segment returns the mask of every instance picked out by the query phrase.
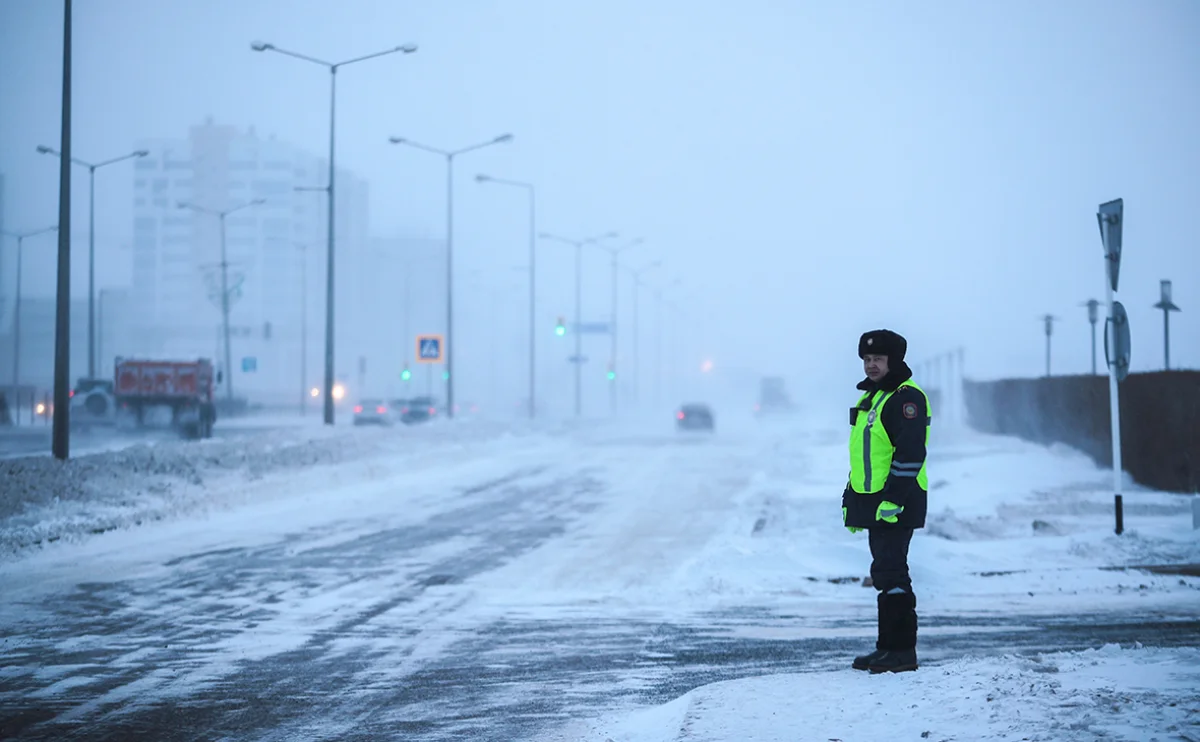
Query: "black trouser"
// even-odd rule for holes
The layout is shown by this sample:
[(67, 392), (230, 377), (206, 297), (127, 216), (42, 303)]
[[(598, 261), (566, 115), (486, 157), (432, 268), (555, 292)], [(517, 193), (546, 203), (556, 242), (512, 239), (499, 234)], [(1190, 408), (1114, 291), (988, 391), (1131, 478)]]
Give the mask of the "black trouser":
[(915, 647), (917, 630), (916, 599), (913, 593), (907, 560), (913, 529), (903, 528), (870, 528), (868, 532), (872, 562), (870, 570), (872, 582), (878, 593), (879, 635), (876, 648), (883, 650), (907, 650)]

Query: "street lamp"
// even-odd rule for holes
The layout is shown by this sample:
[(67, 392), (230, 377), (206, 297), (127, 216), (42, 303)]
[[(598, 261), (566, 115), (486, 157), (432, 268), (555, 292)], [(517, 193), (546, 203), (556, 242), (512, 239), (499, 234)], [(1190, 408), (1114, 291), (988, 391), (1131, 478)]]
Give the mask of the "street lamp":
[(1169, 354), (1169, 313), (1173, 311), (1182, 311), (1172, 301), (1172, 281), (1163, 279), (1160, 283), (1160, 301), (1153, 306), (1163, 311), (1164, 327), (1164, 369), (1170, 371)]
[[(620, 247), (611, 247), (599, 246), (611, 254), (611, 293), (611, 324), (609, 329), (611, 337), (610, 359), (608, 373), (609, 381), (616, 381), (617, 360), (618, 274), (618, 257), (621, 252), (641, 244), (645, 241), (640, 237)], [(617, 408), (617, 384), (610, 384), (610, 410), (615, 415)]]
[(1058, 320), (1058, 318), (1048, 314), (1041, 318), (1044, 323), (1044, 331), (1046, 339), (1046, 377), (1051, 377), (1051, 339), (1053, 327), (1053, 322)]
[(455, 376), (453, 372), (453, 356), (452, 347), (454, 340), (453, 323), (453, 159), (461, 154), (512, 141), (513, 135), (506, 132), (490, 140), (456, 150), (444, 150), (432, 147), (407, 139), (393, 136), (389, 138), (391, 144), (404, 145), (445, 157), (447, 169), (446, 282), (447, 301), (446, 306), (447, 318), (443, 352), (445, 359), (445, 375), (447, 395), (447, 415), (452, 418), (454, 413), (454, 390)]
[(23, 233), (0, 232), (0, 234), (15, 238), (17, 242), (16, 280), (15, 297), (13, 347), (13, 360), (12, 383), (15, 388), (19, 383), (19, 366), (21, 338), (20, 333), (21, 328), (20, 317), (22, 299), (21, 295), (22, 283), (22, 264), (23, 243), (25, 239), (58, 230), (56, 226)]
[(575, 321), (576, 325), (575, 340), (575, 354), (572, 360), (575, 365), (575, 417), (580, 417), (582, 413), (582, 366), (583, 362), (582, 349), (582, 309), (581, 305), (582, 287), (582, 248), (586, 245), (593, 244), (606, 239), (614, 238), (619, 235), (615, 232), (610, 232), (582, 240), (574, 240), (543, 232), (539, 234), (539, 238), (575, 246)]
[(192, 210), (200, 213), (218, 217), (220, 224), (220, 259), (221, 281), (221, 305), (223, 330), (224, 360), (227, 398), (231, 403), (233, 399), (233, 369), (231, 363), (229, 312), (228, 264), (226, 252), (226, 217), (238, 211), (265, 203), (265, 199), (260, 198), (227, 210), (212, 210), (186, 202), (178, 202), (178, 208)]
[(335, 63), (329, 62), (279, 48), (270, 43), (254, 42), (250, 47), (257, 52), (271, 51), (327, 68), (330, 73), (330, 126), (327, 195), (327, 247), (324, 387), (324, 423), (331, 426), (334, 422), (334, 268), (335, 172), (336, 73), (340, 67), (396, 53), (410, 54), (417, 51), (417, 45), (403, 45), (372, 54)]
[(629, 271), (634, 280), (633, 309), (633, 394), (635, 403), (640, 403), (639, 392), (639, 378), (640, 374), (639, 355), (639, 341), (640, 337), (639, 324), (639, 297), (642, 284), (641, 276), (647, 272), (661, 267), (661, 261), (657, 260), (639, 269)]
[(1095, 299), (1090, 299), (1079, 306), (1086, 306), (1088, 310), (1088, 320), (1091, 326), (1091, 363), (1092, 375), (1097, 375), (1097, 354), (1096, 327), (1099, 318), (1098, 313), (1099, 301)]
[(529, 264), (528, 268), (529, 300), (529, 334), (528, 409), (530, 420), (535, 417), (536, 324), (536, 303), (535, 294), (536, 264), (536, 217), (535, 213), (536, 191), (534, 184), (524, 182), (497, 178), (483, 174), (477, 174), (476, 181), (480, 183), (491, 183), (524, 189), (528, 192), (529, 204)]
[[(73, 157), (68, 158), (71, 163), (87, 168), (89, 173), (89, 235), (88, 320), (88, 377), (94, 379), (96, 362), (95, 287), (94, 199), (95, 191), (95, 171), (100, 168), (134, 158), (146, 157), (150, 153), (145, 150), (138, 150), (118, 157), (96, 163), (92, 163)], [(36, 149), (39, 153), (52, 155), (61, 158), (61, 151), (40, 144)]]

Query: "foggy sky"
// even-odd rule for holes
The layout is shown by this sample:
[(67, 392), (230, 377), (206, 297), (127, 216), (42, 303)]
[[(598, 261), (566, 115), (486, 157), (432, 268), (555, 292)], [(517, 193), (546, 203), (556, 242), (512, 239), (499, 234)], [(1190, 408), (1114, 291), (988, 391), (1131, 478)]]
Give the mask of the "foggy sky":
[[(154, 0), (76, 0), (74, 26), (74, 155), (95, 161), (123, 154), (141, 137), (178, 137), (208, 116), (324, 154), (328, 133), (328, 74), (318, 67), (248, 48), (254, 39), (336, 62), (411, 41), (421, 50), (348, 67), (339, 75), (338, 164), (370, 180), (372, 234), (441, 238), (444, 224), (444, 165), (437, 157), (386, 143), (391, 134), (454, 149), (512, 131), (514, 143), (465, 156), (456, 167), (457, 266), (504, 272), (495, 285), (513, 284), (511, 267), (527, 262), (524, 194), (473, 183), (476, 172), (537, 183), (540, 229), (579, 238), (610, 230), (647, 240), (626, 262), (664, 261), (657, 279), (681, 285), (671, 292), (694, 319), (688, 346), (722, 364), (840, 383), (862, 375), (854, 352), (859, 332), (886, 325), (909, 337), (911, 362), (963, 345), (973, 378), (1040, 375), (1044, 366), (1041, 314), (1057, 314), (1054, 372), (1085, 372), (1090, 364), (1085, 299), (1104, 297), (1102, 252), (1095, 218), (1096, 204), (1122, 196), (1127, 217), (1120, 298), (1132, 317), (1135, 371), (1162, 367), (1158, 279), (1171, 278), (1182, 313), (1172, 317), (1172, 366), (1200, 367), (1200, 265), (1196, 233), (1200, 196), (1200, 5), (1194, 2), (871, 2), (561, 1), (223, 0), (189, 3)], [(6, 228), (21, 231), (55, 222), (58, 163), (33, 151), (39, 143), (58, 147), (61, 79), (61, 1), (0, 0), (0, 171), (8, 176)], [(131, 276), (133, 167), (119, 164), (98, 174), (97, 215), (100, 287), (127, 285)], [(572, 250), (542, 242), (540, 296), (547, 307), (573, 308)], [(608, 255), (588, 252), (584, 319), (605, 318), (609, 299)], [(74, 174), (75, 294), (85, 290), (86, 171)], [(27, 247), (26, 292), (50, 295), (53, 263), (48, 242), (41, 260)]]

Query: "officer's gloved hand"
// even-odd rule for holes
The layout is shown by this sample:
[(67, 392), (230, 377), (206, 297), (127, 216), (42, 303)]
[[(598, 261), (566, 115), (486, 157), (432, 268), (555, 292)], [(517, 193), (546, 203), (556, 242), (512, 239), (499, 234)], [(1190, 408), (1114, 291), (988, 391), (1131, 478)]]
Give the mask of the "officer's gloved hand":
[(889, 523), (896, 523), (899, 515), (903, 512), (904, 508), (889, 501), (884, 500), (880, 504), (877, 509), (875, 516), (876, 521), (883, 521)]
[[(865, 529), (854, 527), (848, 527), (847, 525), (847, 529), (851, 534), (855, 534)], [(843, 520), (844, 525), (847, 518), (847, 508), (843, 506), (842, 510)]]

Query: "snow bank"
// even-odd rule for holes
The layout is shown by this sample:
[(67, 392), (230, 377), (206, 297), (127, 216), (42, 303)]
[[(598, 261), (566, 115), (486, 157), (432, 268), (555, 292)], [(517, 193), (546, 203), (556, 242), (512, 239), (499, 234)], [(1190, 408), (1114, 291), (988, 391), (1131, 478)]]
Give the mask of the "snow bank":
[(665, 705), (641, 710), (612, 720), (584, 723), (546, 739), (588, 742), (672, 742), (676, 740), (756, 742), (914, 740), (954, 741), (1015, 740), (1069, 742), (1102, 739), (1135, 741), (1200, 738), (1200, 648), (1168, 649), (1108, 646), (1081, 652), (962, 659), (913, 673), (874, 676), (855, 671), (776, 675), (704, 685)]
[(472, 421), (468, 424), (445, 423), (382, 430), (309, 427), (282, 429), (230, 439), (162, 442), (85, 455), (61, 462), (46, 455), (0, 460), (0, 559), (13, 556), (32, 547), (61, 540), (70, 541), (120, 528), (128, 528), (228, 504), (238, 498), (241, 485), (277, 473), (302, 471), (311, 467), (388, 456), (418, 456), (432, 448), (459, 445), (511, 435), (529, 435), (532, 429), (511, 430), (501, 426)]

